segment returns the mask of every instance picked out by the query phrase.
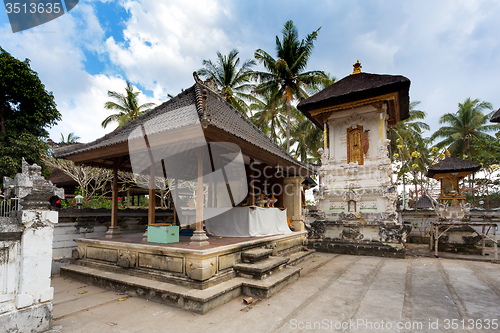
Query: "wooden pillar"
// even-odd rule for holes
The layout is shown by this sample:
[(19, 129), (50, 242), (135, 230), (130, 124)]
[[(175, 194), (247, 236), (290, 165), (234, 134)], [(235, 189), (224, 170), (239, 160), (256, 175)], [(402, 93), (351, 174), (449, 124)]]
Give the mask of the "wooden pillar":
[(203, 153), (199, 151), (198, 156), (198, 176), (196, 194), (196, 231), (203, 231), (203, 205), (204, 201), (203, 184)]
[(250, 176), (250, 204), (251, 206), (255, 206), (255, 193), (254, 180), (255, 182), (254, 176), (254, 172), (252, 164), (254, 163), (254, 159), (250, 159), (250, 171), (251, 169)]
[(493, 233), (495, 242), (494, 243), (494, 259), (497, 260), (498, 260), (498, 241), (496, 229), (496, 224), (493, 228)]
[(112, 192), (112, 197), (111, 220), (111, 225), (106, 234), (106, 238), (117, 238), (121, 237), (121, 233), (118, 226), (118, 160), (116, 157), (113, 161), (113, 169)]
[(175, 180), (173, 188), (173, 193), (171, 193), (171, 195), (173, 203), (173, 225), (177, 225), (178, 224), (178, 220), (177, 215), (176, 206), (175, 202), (177, 197), (177, 180)]
[(212, 174), (210, 174), (209, 177), (208, 197), (208, 207), (214, 207), (214, 201), (213, 203), (214, 196), (213, 187), (213, 183)]
[(435, 228), (434, 234), (435, 242), (435, 257), (438, 257), (438, 249), (439, 233), (439, 227), (436, 223)]
[(148, 225), (154, 225), (155, 223), (155, 198), (155, 178), (154, 165), (151, 165), (150, 175), (149, 190), (149, 194), (148, 215)]
[(486, 236), (485, 232), (486, 226), (482, 226), (482, 256), (485, 256), (485, 238), (486, 240), (485, 234)]
[(209, 244), (208, 239), (203, 228), (204, 221), (203, 212), (204, 195), (203, 190), (203, 160), (205, 157), (202, 148), (198, 152), (198, 176), (196, 196), (196, 229), (193, 235), (190, 239), (191, 240), (190, 245), (198, 245), (200, 246)]

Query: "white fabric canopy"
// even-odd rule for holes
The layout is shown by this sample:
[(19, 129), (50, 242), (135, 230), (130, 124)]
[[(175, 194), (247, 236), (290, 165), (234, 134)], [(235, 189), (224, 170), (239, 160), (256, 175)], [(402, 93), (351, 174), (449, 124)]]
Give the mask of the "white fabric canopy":
[[(223, 208), (205, 208), (204, 212), (213, 217), (205, 221), (206, 230), (210, 234), (215, 236), (234, 237), (267, 236), (292, 233), (288, 226), (286, 210), (281, 210), (277, 208), (265, 208), (257, 207), (253, 208), (247, 207), (235, 207), (227, 211)], [(223, 213), (217, 216), (217, 210), (219, 210)]]

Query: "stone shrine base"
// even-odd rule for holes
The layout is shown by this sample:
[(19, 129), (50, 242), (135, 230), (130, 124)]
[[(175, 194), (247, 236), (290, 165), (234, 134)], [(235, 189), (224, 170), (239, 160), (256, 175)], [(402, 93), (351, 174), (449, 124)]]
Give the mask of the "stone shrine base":
[(0, 314), (0, 327), (2, 327), (2, 332), (42, 332), (51, 328), (52, 320), (52, 314), (53, 306), (52, 302), (48, 302), (39, 304), (20, 309), (7, 312)]
[(332, 253), (356, 255), (363, 255), (400, 258), (405, 258), (405, 248), (404, 244), (407, 235), (411, 229), (410, 225), (401, 225), (394, 222), (382, 222), (372, 221), (368, 222), (364, 221), (360, 222), (352, 220), (340, 221), (318, 220), (310, 224), (312, 228), (309, 234), (308, 246), (318, 251)]
[(209, 237), (209, 245), (199, 246), (190, 245), (189, 236), (180, 236), (180, 243), (164, 244), (149, 243), (142, 241), (142, 234), (128, 235), (119, 239), (76, 239), (78, 246), (74, 253), (77, 258), (75, 264), (61, 267), (61, 276), (70, 278), (107, 289), (168, 304), (203, 314), (242, 294), (262, 298), (269, 298), (284, 287), (298, 279), (301, 270), (293, 265), (307, 258), (313, 251), (302, 251), (306, 240), (306, 232), (295, 232), (291, 234), (263, 237)]

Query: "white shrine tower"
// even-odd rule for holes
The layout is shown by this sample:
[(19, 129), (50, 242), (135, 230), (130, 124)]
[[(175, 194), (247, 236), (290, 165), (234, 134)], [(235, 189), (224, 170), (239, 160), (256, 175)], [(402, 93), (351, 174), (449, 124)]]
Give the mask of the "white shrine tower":
[(325, 149), (321, 152), (320, 189), (314, 195), (319, 204), (319, 210), (325, 214), (322, 223), (322, 242), (330, 249), (337, 247), (333, 252), (364, 254), (371, 254), (372, 250), (393, 252), (402, 249), (402, 244), (405, 240), (407, 231), (398, 220), (396, 211), (397, 189), (392, 180), (392, 166), (389, 153), (388, 125), (394, 124), (409, 117), (409, 92), (410, 80), (403, 76), (395, 75), (380, 75), (361, 72), (361, 65), (358, 61), (354, 66), (353, 73), (300, 103), (298, 107), (314, 124), (325, 131)]

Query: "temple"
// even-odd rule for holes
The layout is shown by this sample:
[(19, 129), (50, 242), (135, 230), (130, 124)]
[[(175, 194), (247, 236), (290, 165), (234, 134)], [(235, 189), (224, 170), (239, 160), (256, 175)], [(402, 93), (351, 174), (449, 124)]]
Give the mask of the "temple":
[(409, 92), (410, 80), (403, 76), (395, 75), (380, 75), (361, 72), (361, 65), (358, 61), (354, 66), (353, 73), (300, 103), (297, 108), (319, 128), (324, 130), (325, 146), (321, 156), (320, 179), (320, 188), (315, 194), (320, 210), (324, 215), (324, 219), (316, 221), (315, 226), (322, 230), (319, 234), (320, 239), (309, 241), (323, 251), (358, 254), (382, 254), (404, 256), (403, 247), (407, 230), (398, 219), (396, 209), (397, 189), (392, 180), (392, 167), (388, 149), (390, 142), (388, 135), (388, 126), (409, 118)]
[[(105, 238), (93, 239), (75, 239), (78, 247), (74, 252), (75, 264), (61, 267), (61, 275), (140, 296), (203, 313), (243, 293), (250, 296), (269, 297), (299, 277), (300, 269), (291, 265), (304, 259), (313, 251), (303, 251), (307, 240), (302, 213), (302, 193), (304, 180), (315, 172), (314, 166), (300, 162), (291, 157), (228, 103), (210, 80), (203, 82), (195, 75), (195, 84), (177, 96), (160, 105), (143, 116), (90, 143), (61, 148), (54, 152), (54, 157), (70, 159), (76, 163), (113, 169), (112, 206), (111, 225)], [(129, 172), (150, 180), (144, 185), (149, 192), (148, 226), (145, 234), (131, 234), (118, 226), (118, 172)], [(168, 185), (174, 204), (173, 223), (157, 223), (155, 216), (155, 192), (158, 188), (158, 182)], [(186, 188), (193, 189), (195, 195), (186, 197)], [(181, 233), (194, 228), (191, 237)]]

